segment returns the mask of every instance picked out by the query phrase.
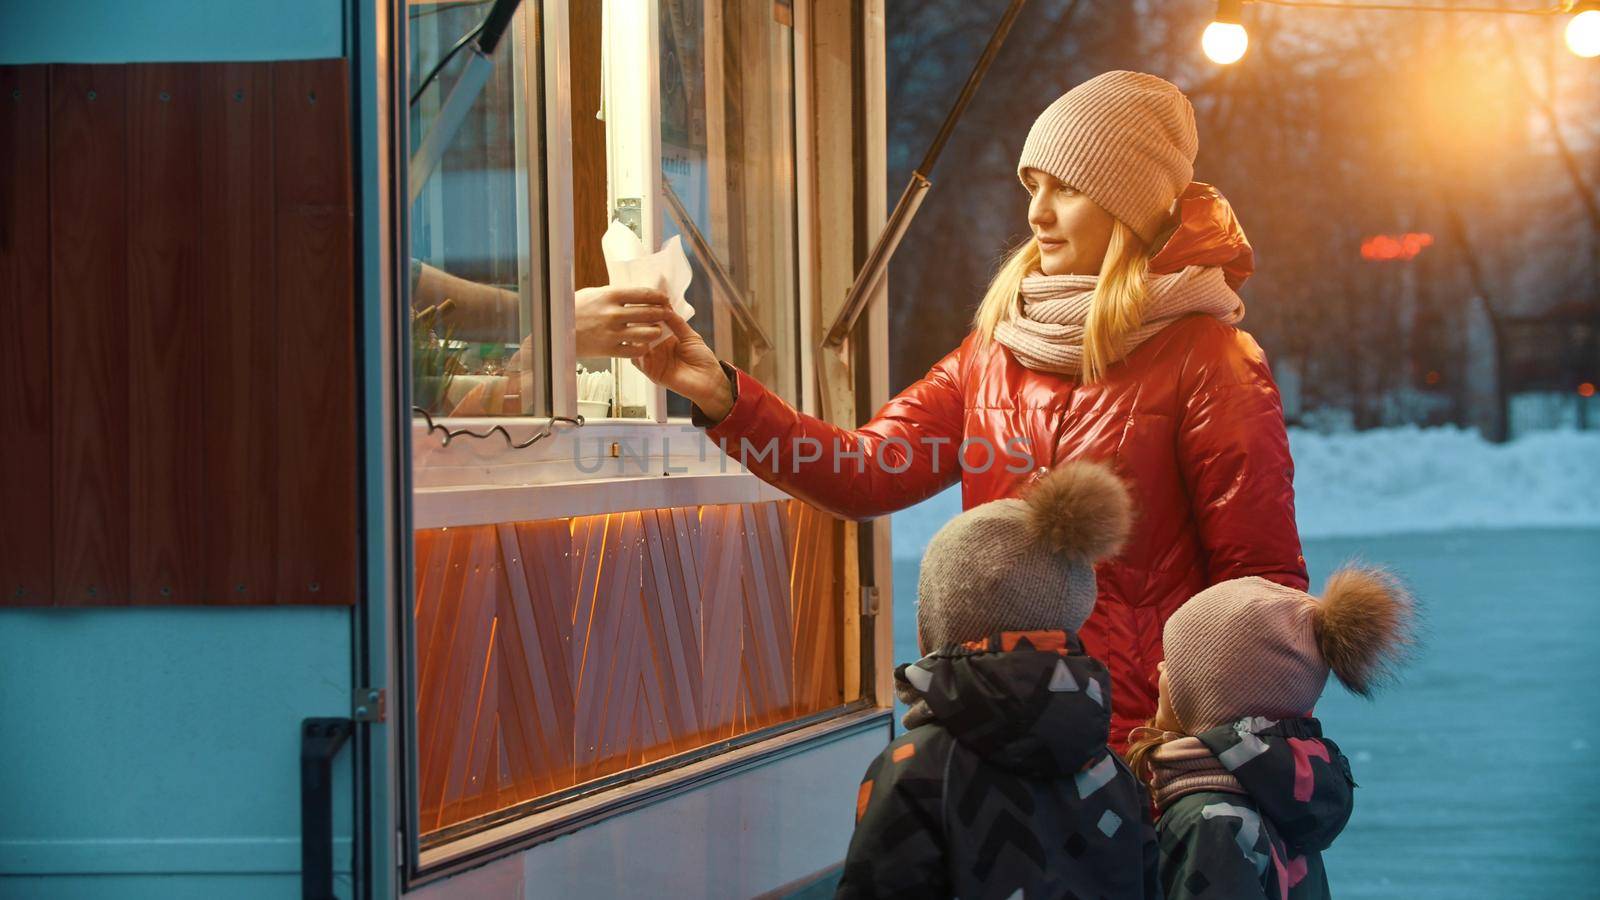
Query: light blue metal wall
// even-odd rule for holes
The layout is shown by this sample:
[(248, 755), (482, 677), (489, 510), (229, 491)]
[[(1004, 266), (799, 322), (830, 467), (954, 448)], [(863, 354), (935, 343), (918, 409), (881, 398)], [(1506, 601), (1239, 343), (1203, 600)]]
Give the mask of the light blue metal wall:
[(90, 63), (298, 59), (342, 56), (344, 5), (336, 0), (100, 0), (5, 0), (0, 3), (0, 64), (59, 62)]
[[(305, 716), (348, 716), (351, 703), (348, 609), (252, 607), (0, 611), (0, 797), (0, 897), (297, 897), (299, 864), (299, 725)], [(349, 748), (335, 766), (336, 863), (349, 870)]]
[[(299, 895), (299, 724), (305, 716), (349, 716), (351, 691), (351, 612), (344, 608), (172, 608), (0, 611), (0, 897), (290, 897)], [(0, 64), (250, 60), (339, 57), (345, 53), (345, 6), (333, 0), (157, 0), (18, 2), (0, 0)], [(350, 750), (347, 745), (334, 766), (336, 891), (349, 897)], [(371, 85), (359, 84), (369, 105)]]

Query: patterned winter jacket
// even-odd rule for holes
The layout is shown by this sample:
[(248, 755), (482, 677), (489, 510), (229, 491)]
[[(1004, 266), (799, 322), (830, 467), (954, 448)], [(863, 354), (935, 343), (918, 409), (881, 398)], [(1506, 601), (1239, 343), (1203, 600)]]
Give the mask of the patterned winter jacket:
[(857, 820), (837, 896), (847, 898), (960, 896), (964, 900), (988, 898), (1158, 898), (1156, 845), (1146, 790), (1107, 745), (1110, 716), (1110, 677), (1103, 664), (1083, 654), (1077, 637), (1061, 631), (1003, 633), (981, 642), (942, 650), (896, 670), (897, 688), (912, 707), (906, 730), (870, 766), (858, 793)]
[(1331, 896), (1320, 853), (1340, 834), (1353, 810), (1353, 782), (1348, 761), (1333, 742), (1322, 737), (1320, 722), (1313, 718), (1274, 720), (1252, 717), (1210, 730), (1198, 736), (1248, 792), (1248, 796), (1212, 791), (1183, 795), (1161, 813), (1157, 827), (1161, 856), (1161, 877), (1168, 900), (1259, 898), (1274, 900), (1314, 900)]

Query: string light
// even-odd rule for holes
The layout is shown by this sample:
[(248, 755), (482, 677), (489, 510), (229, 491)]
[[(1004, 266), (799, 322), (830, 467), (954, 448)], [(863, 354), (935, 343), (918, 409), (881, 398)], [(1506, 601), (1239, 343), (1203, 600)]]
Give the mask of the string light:
[(1550, 17), (1572, 14), (1564, 35), (1569, 50), (1580, 58), (1600, 57), (1600, 0), (1564, 0), (1558, 5), (1535, 8), (1507, 8), (1477, 5), (1452, 5), (1438, 6), (1383, 2), (1331, 2), (1327, 0), (1219, 0), (1216, 17), (1206, 28), (1202, 37), (1202, 47), (1207, 57), (1219, 64), (1231, 64), (1242, 58), (1248, 46), (1248, 34), (1242, 22), (1242, 5), (1248, 2), (1291, 8), (1355, 11), (1386, 11), (1436, 13), (1475, 13)]
[(1565, 40), (1570, 51), (1581, 58), (1593, 58), (1600, 55), (1600, 4), (1589, 3), (1582, 6), (1569, 22), (1565, 32)]
[(1242, 23), (1242, 0), (1220, 0), (1215, 20), (1207, 26), (1202, 37), (1202, 49), (1213, 62), (1225, 65), (1234, 63), (1243, 57), (1248, 47), (1248, 34)]

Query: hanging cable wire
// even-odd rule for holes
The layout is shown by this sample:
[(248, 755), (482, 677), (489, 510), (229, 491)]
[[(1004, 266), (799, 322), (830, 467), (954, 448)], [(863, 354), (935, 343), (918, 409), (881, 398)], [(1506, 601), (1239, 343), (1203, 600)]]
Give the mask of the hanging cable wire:
[(487, 17), (455, 42), (422, 79), (410, 98), (409, 105), (414, 106), (428, 87), (438, 76), (442, 70), (456, 54), (474, 40), (483, 30), (488, 21)]
[(1449, 4), (1439, 5), (1411, 3), (1317, 0), (1219, 0), (1215, 18), (1202, 35), (1202, 48), (1208, 58), (1221, 65), (1233, 64), (1244, 56), (1248, 46), (1248, 35), (1241, 16), (1243, 6), (1251, 3), (1280, 8), (1362, 12), (1366, 11), (1465, 14), (1491, 14), (1549, 18), (1572, 15), (1567, 31), (1567, 43), (1572, 52), (1581, 57), (1600, 56), (1600, 0), (1564, 0), (1554, 5), (1535, 8), (1511, 8), (1496, 6)]
[(1557, 16), (1567, 14), (1570, 10), (1560, 5), (1535, 9), (1453, 5), (1435, 6), (1408, 4), (1365, 2), (1332, 2), (1328, 0), (1244, 0), (1248, 3), (1284, 7), (1335, 10), (1420, 12), (1429, 13), (1482, 13), (1533, 16)]

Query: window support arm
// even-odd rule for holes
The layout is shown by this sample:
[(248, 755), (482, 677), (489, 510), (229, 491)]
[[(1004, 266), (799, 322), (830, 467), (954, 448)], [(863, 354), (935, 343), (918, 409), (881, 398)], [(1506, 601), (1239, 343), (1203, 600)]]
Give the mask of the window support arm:
[(713, 280), (714, 296), (723, 301), (733, 314), (738, 323), (749, 335), (754, 345), (752, 349), (752, 364), (772, 349), (773, 343), (760, 324), (748, 302), (736, 286), (726, 268), (692, 218), (670, 184), (663, 180), (661, 188), (668, 210), (679, 230), (688, 240), (695, 255), (700, 259)]

